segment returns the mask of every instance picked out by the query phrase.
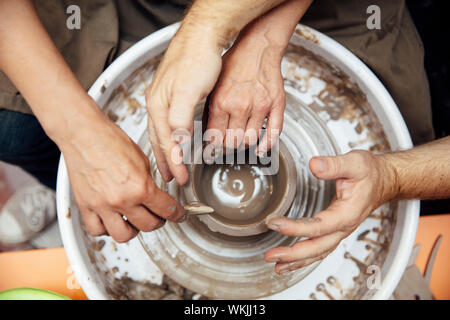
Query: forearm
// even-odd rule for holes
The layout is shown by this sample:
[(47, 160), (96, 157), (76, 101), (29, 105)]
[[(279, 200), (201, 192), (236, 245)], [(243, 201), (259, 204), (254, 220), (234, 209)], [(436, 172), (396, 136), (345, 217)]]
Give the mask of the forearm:
[(260, 17), (250, 24), (241, 32), (240, 37), (241, 38), (245, 37), (246, 39), (259, 38), (264, 37), (268, 44), (282, 52), (284, 52), (285, 47), (287, 46), (296, 26), (305, 13), (312, 2), (312, 0), (290, 0), (279, 5)]
[(23, 0), (0, 0), (0, 67), (15, 85), (24, 97), (47, 133), (60, 147), (64, 140), (70, 139), (68, 135), (70, 131), (76, 132), (76, 126), (80, 127), (85, 119), (100, 112), (93, 101), (84, 90), (68, 66), (41, 24), (31, 1)]
[(387, 162), (393, 173), (397, 199), (435, 199), (450, 198), (450, 136), (406, 151), (387, 154), (380, 156)]
[(184, 34), (184, 37), (190, 37), (199, 38), (212, 41), (214, 46), (220, 51), (250, 22), (285, 1), (283, 0), (230, 0), (226, 1), (206, 0), (196, 0), (183, 20), (182, 25), (179, 32)]

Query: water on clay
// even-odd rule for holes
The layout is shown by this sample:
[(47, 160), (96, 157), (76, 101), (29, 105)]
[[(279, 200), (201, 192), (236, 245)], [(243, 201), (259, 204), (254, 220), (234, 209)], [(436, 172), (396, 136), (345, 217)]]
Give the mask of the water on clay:
[(268, 205), (274, 190), (274, 176), (270, 175), (265, 175), (259, 166), (247, 164), (214, 164), (205, 166), (202, 172), (201, 180), (204, 181), (203, 191), (203, 195), (207, 204), (215, 209), (215, 213), (231, 221), (243, 221), (256, 218)]

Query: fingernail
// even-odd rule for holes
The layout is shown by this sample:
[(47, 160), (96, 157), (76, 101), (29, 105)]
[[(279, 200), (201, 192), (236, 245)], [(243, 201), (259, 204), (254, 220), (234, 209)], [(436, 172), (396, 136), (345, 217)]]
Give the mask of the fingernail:
[(291, 264), (284, 264), (286, 265), (282, 265), (279, 269), (280, 270), (278, 270), (280, 274), (283, 274), (288, 272), (291, 271)]
[(169, 182), (173, 179), (173, 176), (169, 173), (163, 173), (162, 176), (163, 176), (163, 180), (168, 183)]
[(168, 211), (172, 213), (176, 211), (177, 207), (176, 204), (174, 204), (168, 207)]
[(164, 226), (166, 222), (166, 220), (162, 220), (159, 224), (156, 229), (158, 229)]
[(327, 171), (328, 167), (326, 160), (322, 158), (316, 158), (316, 167), (319, 172), (323, 172)]
[(297, 268), (298, 262), (294, 262), (296, 261), (282, 265), (279, 269), (279, 273), (281, 274), (296, 270)]
[(268, 221), (270, 222), (266, 223), (267, 227), (272, 230), (277, 231), (279, 231), (282, 226), (282, 222), (278, 221)]
[(271, 255), (271, 256), (268, 260), (268, 262), (276, 262), (276, 263), (280, 262), (283, 257), (285, 257), (286, 253), (284, 252), (278, 252)]
[(180, 210), (181, 214), (181, 216), (179, 220), (177, 221), (178, 223), (183, 222), (187, 219), (187, 215), (184, 209), (182, 207)]
[(257, 157), (262, 158), (264, 157), (265, 153), (262, 151), (255, 151), (255, 152), (257, 156)]

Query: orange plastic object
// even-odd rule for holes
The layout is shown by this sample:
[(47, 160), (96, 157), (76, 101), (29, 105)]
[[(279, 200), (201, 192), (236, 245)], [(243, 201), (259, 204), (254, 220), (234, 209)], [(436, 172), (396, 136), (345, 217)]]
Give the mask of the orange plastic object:
[(50, 290), (69, 297), (74, 300), (87, 300), (86, 296), (77, 282), (70, 266), (63, 248), (58, 248), (54, 249), (44, 249), (13, 252), (6, 252), (0, 253), (0, 291), (14, 288), (25, 287), (31, 287), (41, 289)]
[(450, 214), (440, 214), (420, 217), (418, 230), (416, 238), (416, 244), (420, 244), (421, 246), (416, 262), (423, 275), (427, 261), (433, 246), (439, 234), (443, 235), (432, 270), (430, 286), (431, 291), (437, 300), (446, 300), (450, 299)]
[[(83, 300), (87, 298), (77, 283), (63, 248), (49, 249), (0, 253), (0, 291), (21, 287), (31, 287), (49, 290), (65, 295), (75, 300)], [(416, 263), (423, 273), (433, 245), (439, 234), (444, 235), (433, 267), (430, 288), (437, 299), (450, 299), (450, 213), (441, 215), (425, 216), (420, 218), (416, 242), (422, 244)]]

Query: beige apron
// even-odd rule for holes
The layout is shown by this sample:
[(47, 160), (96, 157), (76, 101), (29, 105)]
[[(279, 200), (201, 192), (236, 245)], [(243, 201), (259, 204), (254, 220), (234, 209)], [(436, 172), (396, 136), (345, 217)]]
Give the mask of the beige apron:
[[(332, 37), (350, 50), (365, 62), (381, 80), (391, 94), (398, 106), (407, 124), (414, 142), (418, 144), (432, 140), (434, 136), (431, 117), (431, 105), (428, 84), (424, 67), (424, 53), (422, 44), (403, 0), (315, 0), (301, 22)], [(185, 0), (160, 1), (156, 0), (50, 0), (36, 0), (35, 5), (44, 26), (85, 89), (89, 88), (104, 69), (112, 60), (138, 40), (162, 27), (180, 20), (189, 1)], [(29, 107), (16, 89), (0, 70), (0, 107), (25, 113), (32, 113)], [(80, 30), (69, 30), (66, 26), (66, 8), (73, 4), (79, 5), (82, 13)], [(377, 4), (381, 9), (381, 30), (369, 30), (366, 26), (367, 6)]]
[[(48, 0), (36, 0), (35, 4), (37, 12), (45, 28), (84, 88), (88, 89), (102, 72), (106, 64), (112, 57), (116, 49), (119, 36), (118, 31), (118, 23), (116, 7), (111, 0), (78, 0), (74, 1)], [(4, 73), (0, 71), (0, 108), (4, 108), (25, 113), (32, 113), (30, 108), (17, 90)], [(67, 14), (65, 9), (72, 4), (79, 5), (81, 10), (81, 30), (69, 30), (66, 25)]]

